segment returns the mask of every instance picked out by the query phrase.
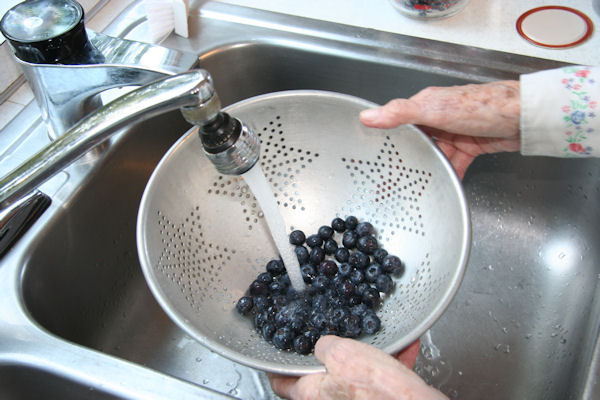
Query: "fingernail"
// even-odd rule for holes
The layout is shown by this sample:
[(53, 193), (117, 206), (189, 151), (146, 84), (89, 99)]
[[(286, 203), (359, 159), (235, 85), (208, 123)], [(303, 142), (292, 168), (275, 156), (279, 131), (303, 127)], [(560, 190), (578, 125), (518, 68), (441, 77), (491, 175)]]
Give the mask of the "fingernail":
[(377, 119), (379, 115), (380, 111), (378, 108), (371, 108), (373, 109), (368, 109), (361, 111), (360, 116), (361, 119), (364, 120), (372, 121)]

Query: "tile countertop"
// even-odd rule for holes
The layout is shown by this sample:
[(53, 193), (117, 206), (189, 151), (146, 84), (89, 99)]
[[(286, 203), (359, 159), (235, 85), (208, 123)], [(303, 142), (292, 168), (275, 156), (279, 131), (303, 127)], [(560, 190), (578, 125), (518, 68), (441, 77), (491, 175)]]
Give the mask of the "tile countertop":
[[(234, 4), (272, 11), (395, 33), (524, 55), (577, 64), (596, 65), (600, 63), (600, 16), (592, 4), (598, 0), (471, 0), (464, 10), (453, 16), (445, 19), (424, 21), (410, 18), (403, 15), (394, 8), (390, 0), (328, 0), (256, 0), (218, 0), (224, 3)], [(517, 33), (516, 22), (520, 15), (531, 9), (546, 5), (563, 6), (573, 8), (587, 15), (595, 25), (594, 33), (587, 41), (575, 47), (566, 49), (549, 49), (535, 46), (524, 39)]]

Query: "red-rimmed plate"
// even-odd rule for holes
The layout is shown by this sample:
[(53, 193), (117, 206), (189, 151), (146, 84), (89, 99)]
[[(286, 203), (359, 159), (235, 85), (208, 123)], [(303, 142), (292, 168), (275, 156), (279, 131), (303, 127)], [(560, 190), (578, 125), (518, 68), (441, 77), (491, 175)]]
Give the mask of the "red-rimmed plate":
[(526, 12), (519, 17), (516, 24), (517, 31), (523, 38), (536, 45), (544, 47), (557, 49), (574, 47), (584, 42), (592, 35), (594, 27), (593, 23), (589, 17), (580, 11), (568, 7), (560, 6), (545, 6), (532, 9)]

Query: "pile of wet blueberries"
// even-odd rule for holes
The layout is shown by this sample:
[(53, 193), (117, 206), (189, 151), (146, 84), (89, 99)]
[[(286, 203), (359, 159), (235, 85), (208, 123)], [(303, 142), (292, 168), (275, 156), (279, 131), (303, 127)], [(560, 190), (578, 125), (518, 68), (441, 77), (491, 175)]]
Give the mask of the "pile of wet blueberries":
[(381, 322), (376, 312), (384, 297), (394, 289), (393, 277), (403, 273), (404, 267), (399, 257), (390, 254), (380, 246), (376, 238), (373, 225), (367, 221), (360, 222), (353, 215), (344, 219), (335, 217), (329, 225), (321, 226), (316, 233), (308, 236), (298, 229), (290, 233), (289, 240), (295, 247), (303, 279), (306, 284), (305, 290), (297, 291), (292, 288), (283, 262), (279, 259), (270, 260), (266, 265), (266, 272), (260, 273), (250, 286), (246, 294), (237, 301), (236, 308), (239, 313), (252, 319), (255, 328), (263, 338), (280, 350), (292, 350), (300, 354), (311, 354), (318, 338), (329, 334), (352, 338), (373, 334), (381, 330)]

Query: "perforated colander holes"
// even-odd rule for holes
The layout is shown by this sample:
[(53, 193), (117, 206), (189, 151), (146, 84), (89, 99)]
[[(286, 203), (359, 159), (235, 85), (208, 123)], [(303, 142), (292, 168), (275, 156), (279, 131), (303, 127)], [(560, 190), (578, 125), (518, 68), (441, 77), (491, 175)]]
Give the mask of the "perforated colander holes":
[(236, 251), (205, 240), (201, 228), (200, 206), (196, 206), (189, 214), (182, 223), (175, 223), (169, 220), (161, 211), (157, 211), (159, 232), (162, 237), (161, 241), (164, 246), (159, 257), (157, 268), (161, 271), (174, 283), (178, 286), (184, 297), (192, 306), (207, 299), (228, 303), (232, 302), (232, 296), (220, 277), (222, 272), (231, 262), (232, 256)]
[(281, 116), (277, 115), (274, 119), (265, 124), (262, 129), (257, 134), (261, 142), (261, 156), (260, 160), (261, 166), (266, 177), (273, 189), (273, 193), (278, 205), (295, 210), (306, 211), (302, 201), (302, 196), (296, 184), (297, 178), (319, 154), (311, 151), (300, 148), (295, 148), (287, 144), (284, 129), (284, 123)]

